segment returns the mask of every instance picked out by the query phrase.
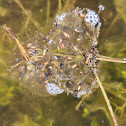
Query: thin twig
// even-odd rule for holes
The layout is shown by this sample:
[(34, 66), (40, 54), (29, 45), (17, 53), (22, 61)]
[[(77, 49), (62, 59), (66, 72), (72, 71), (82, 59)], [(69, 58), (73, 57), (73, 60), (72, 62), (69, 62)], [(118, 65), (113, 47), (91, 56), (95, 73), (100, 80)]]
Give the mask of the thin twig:
[(61, 0), (58, 0), (58, 11), (60, 12), (62, 9), (62, 4)]
[(107, 30), (106, 34), (108, 35), (112, 29), (114, 25), (117, 21), (119, 17), (119, 14), (117, 14), (114, 18), (112, 22)]
[(19, 6), (28, 17), (29, 14), (27, 10), (26, 10), (20, 1), (21, 0), (14, 0)]
[(67, 10), (69, 5), (70, 5), (71, 1), (72, 0), (66, 0), (63, 10), (64, 11), (66, 11)]
[(29, 59), (29, 57), (26, 51), (19, 41), (15, 36), (12, 31), (12, 30), (8, 27), (5, 28), (6, 31), (13, 40), (14, 40), (18, 47), (21, 53), (24, 57), (27, 62)]
[(63, 11), (67, 11), (68, 9), (71, 10), (72, 10), (73, 6), (74, 8), (75, 2), (77, 0), (66, 0), (65, 3), (64, 8), (63, 6)]
[(75, 110), (79, 110), (80, 107), (83, 101), (88, 95), (89, 94), (84, 94), (82, 97), (81, 101), (75, 106)]
[(98, 57), (95, 59), (102, 61), (112, 62), (121, 63), (126, 63), (126, 60), (122, 59), (110, 58), (106, 58)]
[(10, 70), (12, 70), (16, 67), (20, 65), (23, 61), (24, 60), (21, 61), (13, 66)]
[(99, 78), (94, 70), (92, 69), (93, 72), (96, 77), (97, 80), (102, 92), (106, 102), (111, 115), (115, 126), (117, 126), (117, 121), (116, 121), (114, 113), (110, 104), (109, 100), (105, 91)]
[(96, 59), (102, 61), (114, 62), (121, 63), (126, 63), (126, 60), (122, 59), (109, 57), (101, 55), (97, 55)]
[(42, 60), (43, 56), (34, 56), (30, 57), (30, 60), (34, 59), (32, 60), (37, 61)]
[(47, 0), (47, 23), (49, 21), (50, 15), (50, 0)]
[(25, 31), (28, 26), (29, 23), (31, 19), (31, 15), (30, 14), (27, 18), (27, 19), (21, 31), (21, 35), (23, 35)]

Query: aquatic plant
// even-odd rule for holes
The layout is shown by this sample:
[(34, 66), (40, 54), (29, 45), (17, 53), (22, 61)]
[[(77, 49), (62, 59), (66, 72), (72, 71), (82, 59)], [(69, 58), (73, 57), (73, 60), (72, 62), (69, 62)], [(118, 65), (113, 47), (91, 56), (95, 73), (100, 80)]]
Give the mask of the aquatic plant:
[[(28, 65), (28, 69), (29, 67), (31, 72), (32, 70), (31, 75), (34, 75), (34, 64), (33, 66), (31, 62), (40, 60), (42, 57), (42, 55), (47, 51), (45, 50), (39, 50), (40, 55), (38, 56), (34, 55), (32, 60), (26, 65)], [(77, 60), (82, 61), (81, 57), (82, 59), (81, 55), (73, 57), (70, 55), (63, 55), (64, 52), (61, 51), (63, 50), (59, 50), (58, 54), (54, 49), (53, 51), (54, 51), (56, 56), (59, 57), (57, 56), (62, 57), (60, 56), (64, 57), (68, 57), (72, 59), (73, 60), (75, 60), (75, 63), (76, 63)], [(118, 89), (116, 93), (113, 92), (116, 90), (112, 91), (111, 90), (113, 89), (109, 88), (108, 89), (108, 85), (103, 84), (108, 94), (118, 97), (122, 92), (119, 92)], [(106, 57), (100, 56), (102, 57), (97, 57), (97, 60), (105, 60), (112, 61), (121, 62), (125, 62), (124, 60), (114, 59), (109, 58), (111, 57)], [(23, 35), (28, 25), (31, 20), (31, 16), (32, 15), (28, 16), (27, 20), (22, 31), (23, 31), (22, 34)], [(68, 8), (68, 3), (71, 1), (69, 0), (65, 3), (67, 4), (64, 6), (62, 5), (61, 7), (61, 1), (59, 1), (59, 8), (62, 9), (60, 8), (65, 8), (66, 11), (69, 7)], [(116, 103), (115, 105), (115, 100), (111, 99), (111, 104), (115, 107), (117, 107)], [(50, 12), (49, 13), (50, 9), (49, 8), (48, 10), (47, 17), (49, 20)], [(92, 120), (92, 125), (97, 125), (95, 119), (93, 122)], [(21, 2), (20, 1), (16, 1), (19, 5), (20, 3), (20, 7), (22, 7)], [(48, 5), (47, 3), (48, 8), (50, 7), (50, 1), (48, 0)], [(85, 98), (82, 98), (82, 103), (81, 101), (82, 105), (84, 103), (83, 99)], [(64, 33), (64, 35), (66, 35), (69, 39), (69, 35), (68, 37), (69, 33), (68, 35)], [(59, 63), (55, 62), (54, 64), (55, 66)], [(76, 64), (72, 64), (74, 65), (71, 66), (74, 68)], [(24, 7), (24, 11), (23, 8), (21, 9), (25, 12), (26, 11)], [(21, 61), (18, 65), (17, 63), (17, 67), (20, 63), (21, 66), (22, 62)], [(125, 71), (123, 71), (122, 74), (125, 75)], [(64, 45), (62, 44), (59, 46), (63, 47)], [(125, 97), (121, 97), (122, 100)], [(118, 112), (119, 109), (118, 108), (116, 112)], [(35, 27), (38, 27), (39, 28), (36, 24)], [(26, 61), (22, 58), (24, 61), (24, 62)], [(126, 90), (124, 89), (122, 88), (122, 90)], [(99, 109), (98, 107), (95, 108)], [(114, 88), (116, 88), (115, 85)], [(107, 113), (106, 110), (105, 113)], [(79, 90), (79, 85), (78, 88)], [(46, 65), (45, 63), (44, 65)], [(49, 72), (48, 74), (50, 74)], [(93, 111), (95, 111), (94, 109)], [(34, 20), (33, 21), (34, 23)], [(63, 54), (60, 54), (61, 53)], [(123, 111), (122, 112), (123, 114)]]
[[(81, 48), (78, 49), (74, 44), (72, 45), (74, 49), (74, 50), (66, 46), (65, 51), (61, 48), (64, 48), (65, 44), (64, 42), (69, 41), (65, 40), (61, 40), (63, 39), (57, 36), (59, 36), (63, 37), (70, 39), (70, 34), (72, 33), (67, 33), (62, 29), (67, 28), (67, 25), (65, 25), (61, 23), (61, 27), (60, 24), (60, 20), (59, 21), (56, 22), (59, 23), (58, 29), (57, 27), (54, 33), (56, 33), (50, 37), (48, 41), (49, 41), (49, 43), (48, 52), (45, 48), (42, 53), (41, 49), (36, 49), (35, 49), (34, 45), (31, 49), (32, 53), (33, 51), (36, 52), (37, 50), (41, 51), (39, 53), (39, 57), (38, 55), (34, 55), (34, 53), (30, 56), (35, 60), (32, 60), (28, 63), (27, 64), (27, 70), (28, 68), (31, 72), (27, 75), (25, 75), (25, 79), (26, 77), (27, 76), (34, 76), (34, 70), (37, 65), (37, 68), (39, 64), (36, 65), (36, 62), (35, 64), (32, 62), (41, 60), (40, 58), (42, 58), (42, 59), (41, 63), (44, 59), (44, 66), (42, 65), (43, 66), (40, 65), (42, 69), (42, 74), (45, 70), (46, 74), (39, 77), (45, 76), (47, 78), (47, 82), (46, 80), (45, 83), (49, 83), (54, 81), (57, 79), (55, 79), (57, 75), (53, 75), (53, 73), (55, 73), (55, 69), (52, 69), (52, 67), (56, 68), (55, 64), (56, 65), (54, 57), (58, 56), (60, 57), (56, 59), (62, 58), (59, 60), (59, 61), (65, 65), (64, 62), (64, 57), (65, 59), (68, 57), (75, 57), (76, 59), (76, 55), (72, 55), (76, 52), (74, 51), (77, 51), (84, 55), (85, 59), (85, 64), (89, 67), (91, 72), (93, 72), (97, 80), (102, 92), (110, 112), (112, 116), (113, 122), (114, 120), (114, 125), (117, 125), (115, 117), (112, 109), (108, 99), (105, 91), (98, 77), (95, 69), (94, 68), (96, 65), (97, 60), (107, 61), (111, 62), (126, 63), (126, 61), (123, 59), (112, 58), (104, 56), (100, 56), (97, 52), (96, 48), (97, 42), (98, 33), (96, 33), (94, 34), (91, 37), (87, 30), (85, 31), (87, 36), (88, 38), (89, 36), (90, 41), (93, 42), (92, 46), (89, 52), (82, 52)], [(9, 28), (5, 28), (7, 32), (10, 36), (13, 40), (14, 39), (20, 50), (26, 61), (29, 61), (29, 57), (25, 50)], [(80, 15), (80, 19), (78, 16), (78, 21), (80, 20), (84, 18), (85, 20), (85, 15), (82, 13), (83, 11), (76, 9), (78, 10), (75, 10), (75, 16), (73, 12), (67, 15), (68, 17), (61, 20), (66, 20), (67, 22), (67, 18), (71, 17), (70, 23), (72, 24), (73, 23), (71, 20), (76, 17), (76, 12)], [(75, 83), (75, 87), (73, 91), (72, 92), (70, 91), (72, 93), (76, 96), (77, 95), (78, 96), (81, 85), (81, 84), (76, 85)], [(81, 30), (78, 32), (83, 33), (82, 28), (82, 26), (78, 27), (77, 27), (75, 21), (73, 26), (76, 28), (73, 30)], [(92, 28), (93, 33), (96, 32), (96, 28), (95, 30), (90, 24), (87, 25), (87, 23), (85, 27), (91, 32), (91, 26)], [(84, 100), (85, 96), (83, 96), (82, 100), (76, 108), (77, 109), (78, 109), (82, 101)], [(54, 44), (54, 47), (50, 44), (55, 43), (56, 40), (56, 48)], [(75, 66), (71, 66), (71, 67), (73, 70), (76, 66), (76, 64), (73, 65)], [(71, 53), (67, 52), (67, 48), (71, 50)], [(61, 76), (62, 78), (62, 74), (58, 73), (59, 78)], [(69, 85), (71, 83), (73, 82), (70, 80), (68, 80)], [(81, 89), (87, 90), (85, 86)], [(21, 62), (16, 65), (16, 66), (20, 65)], [(93, 83), (90, 84), (94, 86), (94, 80)], [(62, 88), (65, 89), (66, 88), (61, 85)], [(87, 94), (91, 94), (89, 90)], [(87, 49), (82, 48), (83, 50), (83, 51)], [(43, 39), (47, 40), (47, 39), (43, 37)], [(30, 64), (31, 64), (29, 68), (28, 64)], [(59, 81), (58, 79), (58, 83), (62, 83)], [(52, 42), (54, 38), (55, 41), (53, 42)], [(47, 61), (48, 57), (50, 57), (49, 60), (48, 59)], [(69, 60), (69, 58), (67, 62), (68, 64)], [(53, 81), (53, 76), (55, 77)], [(67, 88), (67, 93), (69, 89)], [(69, 24), (69, 20), (68, 19), (68, 24)], [(78, 39), (81, 40), (81, 37)], [(51, 76), (51, 82), (50, 79), (49, 79)], [(53, 49), (54, 51), (53, 53), (52, 51)], [(89, 43), (89, 40), (85, 40), (88, 41)], [(58, 52), (60, 52), (60, 53), (55, 53)], [(70, 75), (65, 74), (68, 76)], [(81, 24), (81, 22), (78, 23)], [(61, 51), (62, 51), (63, 51), (62, 54)], [(54, 53), (54, 56), (52, 54)], [(56, 71), (58, 71), (59, 67), (58, 69)], [(62, 68), (59, 69), (62, 70)], [(72, 15), (73, 17), (70, 16)], [(81, 57), (77, 58), (78, 59)], [(35, 59), (38, 58), (40, 59)], [(65, 87), (67, 84), (66, 82), (66, 84)], [(58, 44), (57, 42), (58, 40)], [(59, 47), (58, 45), (59, 43)]]

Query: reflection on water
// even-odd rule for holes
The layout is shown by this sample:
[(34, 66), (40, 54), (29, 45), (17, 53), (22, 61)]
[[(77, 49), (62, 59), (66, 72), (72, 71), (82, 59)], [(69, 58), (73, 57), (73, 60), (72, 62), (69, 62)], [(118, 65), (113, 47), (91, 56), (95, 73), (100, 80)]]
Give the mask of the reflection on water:
[[(2, 27), (5, 24), (13, 29), (14, 33), (16, 33), (19, 38), (24, 46), (25, 48), (28, 43), (30, 43), (26, 40), (32, 41), (32, 43), (38, 43), (35, 41), (40, 41), (39, 45), (43, 48), (48, 43), (42, 44), (42, 38), (37, 36), (41, 33), (47, 35), (49, 31), (52, 27), (53, 21), (55, 17), (61, 11), (59, 10), (64, 10), (62, 17), (66, 16), (65, 15), (66, 11), (70, 11), (74, 9), (78, 6), (82, 8), (86, 8), (87, 14), (90, 17), (96, 17), (97, 28), (101, 27), (101, 32), (99, 39), (98, 49), (100, 50), (101, 54), (114, 57), (125, 58), (125, 30), (121, 23), (125, 24), (125, 16), (121, 16), (124, 18), (116, 18), (116, 6), (114, 6), (113, 1), (95, 1), (91, 0), (87, 1), (79, 0), (69, 0), (61, 1), (63, 0), (53, 1), (47, 0), (26, 1), (21, 1), (17, 0), (11, 1), (1, 0), (0, 15), (3, 18), (0, 18), (0, 41), (0, 96), (0, 125), (20, 125), (18, 126), (24, 125), (26, 126), (31, 125), (36, 126), (45, 125), (43, 126), (52, 125), (61, 125), (84, 126), (82, 125), (93, 126), (109, 126), (111, 122), (111, 118), (109, 115), (109, 113), (100, 90), (98, 89), (88, 98), (85, 99), (80, 108), (81, 109), (75, 112), (75, 107), (80, 100), (71, 96), (66, 95), (65, 93), (55, 96), (46, 95), (46, 97), (43, 97), (46, 93), (40, 90), (38, 86), (30, 89), (30, 84), (35, 82), (31, 80), (29, 87), (29, 91), (26, 87), (19, 86), (29, 82), (22, 82), (14, 77), (18, 73), (13, 74), (7, 71), (10, 67), (10, 65), (15, 64), (15, 58), (19, 57), (19, 52), (13, 41), (8, 37)], [(117, 117), (117, 120), (119, 124), (125, 125), (125, 107), (126, 97), (125, 99), (126, 91), (125, 86), (126, 80), (125, 82), (126, 75), (125, 64), (122, 65), (113, 63), (101, 63), (100, 68), (100, 73), (99, 75), (107, 92), (113, 108)], [(118, 13), (123, 15), (123, 11), (118, 11), (121, 9), (117, 6)], [(46, 89), (50, 92), (54, 93), (51, 87)], [(56, 86), (58, 93), (64, 92)], [(87, 17), (86, 21), (94, 22), (90, 20)], [(98, 17), (97, 13), (99, 13), (100, 17)], [(99, 20), (101, 20), (102, 24), (100, 23)], [(32, 93), (36, 91), (38, 93)], [(101, 12), (99, 11), (105, 9)]]

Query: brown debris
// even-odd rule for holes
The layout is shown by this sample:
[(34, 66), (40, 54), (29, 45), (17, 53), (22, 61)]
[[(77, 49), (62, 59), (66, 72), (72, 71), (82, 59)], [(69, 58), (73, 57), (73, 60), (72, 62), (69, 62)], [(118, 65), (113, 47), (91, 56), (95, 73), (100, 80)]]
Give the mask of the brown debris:
[(5, 28), (6, 31), (13, 40), (14, 40), (18, 47), (21, 53), (24, 57), (27, 62), (29, 59), (29, 57), (26, 51), (19, 41), (15, 36), (12, 31), (12, 30), (8, 27)]

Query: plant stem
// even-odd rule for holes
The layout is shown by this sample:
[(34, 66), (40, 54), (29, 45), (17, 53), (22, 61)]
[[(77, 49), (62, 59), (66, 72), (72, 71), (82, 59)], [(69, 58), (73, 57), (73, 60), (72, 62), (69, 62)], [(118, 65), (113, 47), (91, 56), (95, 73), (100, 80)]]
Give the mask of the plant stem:
[(47, 0), (47, 23), (49, 21), (50, 15), (50, 0)]
[(6, 38), (6, 36), (5, 32), (4, 32), (1, 38), (0, 45), (2, 47), (3, 47), (5, 38)]
[(100, 87), (106, 102), (111, 115), (114, 123), (114, 126), (117, 126), (117, 122), (115, 118), (115, 116), (111, 106), (109, 100), (105, 91), (99, 78), (94, 70), (92, 69), (93, 72), (96, 77), (98, 83)]
[(58, 53), (54, 53), (55, 56), (59, 56), (70, 57), (75, 57), (77, 56), (67, 55)]
[(60, 12), (62, 9), (62, 4), (61, 0), (58, 0), (58, 11)]
[(24, 60), (21, 61), (13, 66), (10, 70), (12, 70), (16, 67), (20, 65), (23, 61)]
[(85, 98), (89, 95), (88, 94), (84, 94), (82, 97), (81, 101), (75, 106), (75, 110), (79, 110), (80, 106)]
[(103, 56), (99, 56), (95, 59), (102, 61), (112, 62), (121, 63), (126, 63), (126, 60), (122, 59), (114, 58)]
[(9, 27), (6, 27), (5, 29), (6, 31), (13, 40), (14, 40), (18, 47), (21, 53), (24, 57), (27, 62), (29, 59), (29, 57), (26, 51), (19, 41), (14, 35), (12, 31)]
[[(23, 11), (26, 16), (29, 16), (29, 12), (25, 9), (23, 5), (20, 1), (21, 0), (14, 0)], [(31, 17), (32, 18), (30, 18), (33, 24), (39, 29), (40, 29), (40, 25), (36, 20)]]
[(27, 18), (27, 19), (21, 31), (21, 32), (22, 37), (24, 33), (31, 19), (31, 15), (30, 14)]
[(117, 21), (119, 17), (119, 14), (117, 14), (114, 18), (108, 29), (106, 33), (108, 35), (114, 26), (114, 25)]

